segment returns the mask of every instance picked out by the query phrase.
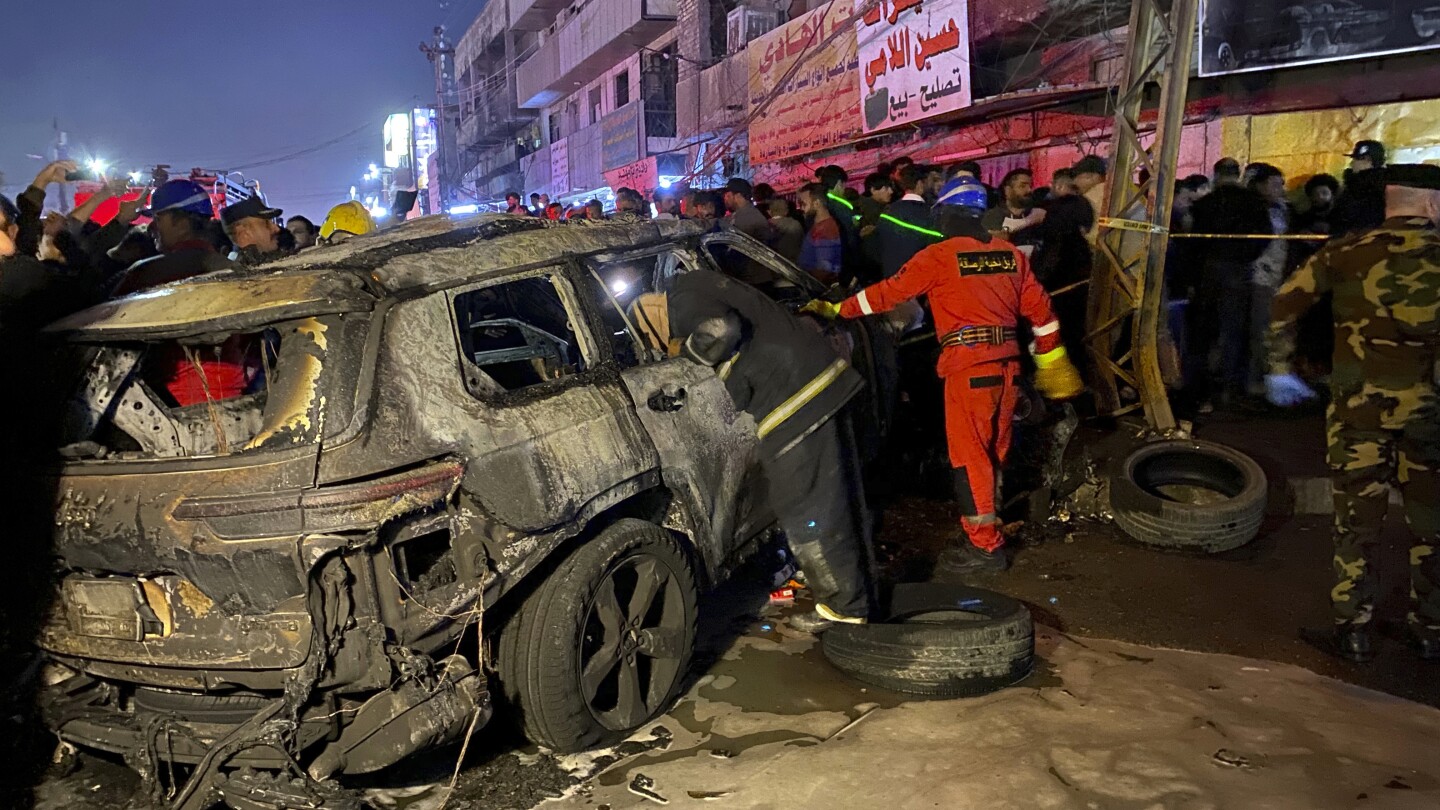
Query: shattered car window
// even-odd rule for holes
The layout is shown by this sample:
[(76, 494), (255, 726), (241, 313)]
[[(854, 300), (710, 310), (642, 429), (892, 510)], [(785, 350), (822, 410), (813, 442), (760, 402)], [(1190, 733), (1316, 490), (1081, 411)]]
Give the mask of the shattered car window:
[(355, 388), (367, 319), (356, 315), (329, 315), (288, 321), (245, 332), (204, 335), (180, 339), (74, 344), (53, 383), (69, 389), (60, 453), (73, 460), (116, 460), (218, 456), (310, 444), (347, 426), (353, 413)]
[(574, 324), (550, 276), (537, 276), (460, 293), (453, 298), (459, 344), (464, 362), (467, 389), (477, 396), (517, 391), (585, 371), (587, 366), (580, 349)]
[(681, 254), (668, 251), (657, 254), (618, 257), (600, 256), (586, 261), (585, 288), (596, 302), (614, 358), (623, 369), (661, 360), (668, 356), (664, 346), (655, 345), (651, 337), (659, 332), (657, 321), (664, 321), (664, 333), (668, 335), (668, 321), (663, 303), (652, 298), (656, 290), (668, 287), (668, 280), (691, 269), (691, 265)]

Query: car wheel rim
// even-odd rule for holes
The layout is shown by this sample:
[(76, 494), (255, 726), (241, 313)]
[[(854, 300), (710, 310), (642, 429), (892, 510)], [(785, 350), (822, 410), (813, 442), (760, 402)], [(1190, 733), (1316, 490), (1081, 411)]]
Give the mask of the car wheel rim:
[(580, 690), (591, 713), (599, 723), (610, 730), (626, 730), (640, 725), (656, 713), (668, 697), (680, 671), (685, 649), (685, 629), (689, 622), (680, 583), (669, 565), (652, 555), (639, 555), (626, 559), (610, 570), (597, 588), (592, 599), (580, 641)]

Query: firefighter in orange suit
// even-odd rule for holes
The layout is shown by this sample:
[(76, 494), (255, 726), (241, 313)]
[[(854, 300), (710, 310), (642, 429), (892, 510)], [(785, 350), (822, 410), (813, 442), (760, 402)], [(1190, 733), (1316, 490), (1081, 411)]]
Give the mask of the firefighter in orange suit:
[(927, 296), (943, 348), (937, 371), (945, 382), (946, 431), (965, 537), (941, 554), (939, 571), (1002, 570), (1008, 566), (996, 510), (998, 475), (1008, 452), (1022, 366), (1016, 327), (1021, 318), (1028, 322), (1035, 338), (1036, 386), (1047, 399), (1069, 399), (1084, 389), (1078, 373), (1068, 359), (1049, 297), (1032, 273), (1026, 256), (1008, 242), (992, 237), (981, 225), (987, 192), (974, 178), (962, 177), (948, 183), (934, 207), (935, 221), (945, 239), (917, 253), (895, 276), (867, 288), (840, 304), (815, 301), (805, 309), (826, 317), (855, 318), (889, 310), (918, 296)]

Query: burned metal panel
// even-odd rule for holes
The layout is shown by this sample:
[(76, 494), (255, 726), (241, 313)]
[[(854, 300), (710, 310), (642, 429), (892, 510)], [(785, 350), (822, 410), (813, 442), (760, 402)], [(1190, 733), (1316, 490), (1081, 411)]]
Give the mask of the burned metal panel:
[(241, 332), (297, 317), (370, 310), (376, 298), (366, 290), (362, 279), (352, 273), (313, 272), (255, 275), (228, 274), (178, 282), (98, 305), (52, 323), (45, 331), (67, 333), (73, 339), (90, 340), (155, 339), (181, 337), (219, 332)]
[[(716, 571), (732, 549), (745, 538), (738, 537), (739, 500), (747, 469), (754, 463), (757, 442), (755, 423), (749, 415), (735, 409), (734, 404), (715, 371), (681, 358), (624, 370), (621, 376), (635, 403), (636, 410), (659, 454), (666, 486), (684, 500), (689, 528), (709, 571)], [(669, 396), (679, 409), (667, 410), (660, 400), (654, 408), (650, 404), (656, 395)]]
[[(156, 577), (171, 574), (184, 578), (204, 597), (219, 606), (216, 613), (236, 617), (268, 611), (304, 592), (302, 562), (297, 553), (297, 538), (278, 538), (272, 541), (233, 543), (217, 539), (202, 522), (176, 521), (172, 513), (186, 497), (229, 496), (238, 492), (297, 491), (313, 482), (316, 449), (311, 447), (242, 466), (214, 469), (184, 469), (131, 474), (114, 471), (115, 464), (91, 463), (70, 465), (58, 484), (55, 514), (54, 552), (61, 566), (70, 571), (109, 576)], [(160, 644), (129, 650), (130, 661), (158, 660), (165, 658)], [(190, 652), (180, 652), (182, 659), (204, 661), (204, 656), (189, 659)], [(74, 647), (73, 654), (84, 654), (84, 647)]]
[(699, 225), (688, 221), (580, 224), (576, 223), (552, 224), (539, 229), (528, 229), (489, 241), (476, 241), (399, 255), (373, 270), (373, 277), (381, 287), (393, 293), (417, 288), (440, 289), (516, 268), (557, 261), (564, 257), (661, 243), (698, 235), (704, 231)]
[(447, 296), (433, 295), (397, 304), (390, 313), (378, 364), (370, 430), (344, 447), (331, 448), (322, 462), (321, 480), (338, 480), (365, 472), (378, 463), (398, 465), (452, 453), (466, 460), (466, 473), (461, 485), (495, 518), (516, 529), (536, 532), (571, 520), (582, 505), (615, 486), (653, 469), (659, 463), (612, 369), (575, 374), (557, 386), (483, 402), (465, 390)]

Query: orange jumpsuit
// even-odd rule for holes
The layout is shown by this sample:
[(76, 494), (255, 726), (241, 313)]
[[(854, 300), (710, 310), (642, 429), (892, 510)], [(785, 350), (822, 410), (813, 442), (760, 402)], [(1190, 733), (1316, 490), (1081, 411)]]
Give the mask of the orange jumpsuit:
[(844, 302), (839, 313), (848, 319), (885, 311), (922, 295), (927, 296), (943, 348), (937, 371), (945, 382), (946, 430), (966, 534), (974, 545), (988, 552), (1004, 545), (996, 514), (997, 474), (1008, 453), (1017, 398), (1021, 351), (1015, 329), (1022, 318), (1032, 326), (1037, 354), (1052, 352), (1061, 346), (1060, 327), (1047, 294), (1032, 273), (1026, 256), (1008, 242), (996, 238), (984, 243), (971, 237), (955, 237), (919, 251), (895, 276), (865, 289)]

